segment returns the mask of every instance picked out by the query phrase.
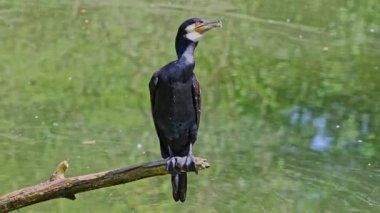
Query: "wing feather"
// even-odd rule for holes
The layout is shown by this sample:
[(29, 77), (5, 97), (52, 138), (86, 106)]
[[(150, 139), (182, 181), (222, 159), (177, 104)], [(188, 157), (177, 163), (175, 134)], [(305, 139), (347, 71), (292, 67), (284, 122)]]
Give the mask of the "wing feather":
[(196, 76), (194, 75), (192, 82), (193, 81), (192, 89), (193, 93), (193, 101), (194, 107), (196, 111), (196, 118), (197, 128), (199, 128), (200, 119), (201, 111), (201, 91), (199, 83), (197, 80)]
[(153, 110), (155, 99), (155, 93), (158, 82), (158, 71), (156, 71), (152, 76), (150, 81), (149, 84), (150, 96), (151, 108), (153, 114)]
[(156, 71), (152, 76), (152, 77), (149, 83), (150, 97), (151, 107), (151, 111), (155, 127), (156, 131), (158, 137), (160, 142), (161, 154), (163, 158), (166, 158), (170, 156), (169, 150), (167, 145), (165, 143), (165, 139), (158, 127), (156, 122), (155, 120), (154, 111), (155, 101), (155, 97), (157, 89), (157, 87), (159, 83), (158, 76), (158, 72), (160, 71)]

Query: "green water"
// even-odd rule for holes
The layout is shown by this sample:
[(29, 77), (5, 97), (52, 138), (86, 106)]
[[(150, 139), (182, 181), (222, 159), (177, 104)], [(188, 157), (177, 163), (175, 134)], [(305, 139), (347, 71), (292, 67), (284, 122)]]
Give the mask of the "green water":
[(158, 142), (150, 115), (150, 108), (147, 84), (153, 71), (175, 58), (174, 39), (177, 28), (182, 21), (190, 17), (203, 17), (223, 20), (224, 28), (209, 32), (198, 46), (196, 53), (197, 64), (196, 72), (202, 87), (203, 100), (201, 125), (195, 154), (209, 159), (212, 168), (189, 177), (188, 198), (185, 204), (175, 203), (171, 197), (170, 176), (152, 178), (124, 185), (78, 194), (76, 201), (59, 199), (24, 208), (21, 212), (296, 212), (380, 212), (380, 165), (379, 161), (380, 95), (380, 2), (376, 0), (358, 1), (321, 0), (251, 1), (238, 0), (234, 1), (162, 1), (74, 0), (70, 1), (48, 0), (0, 0), (0, 195), (11, 191), (47, 180), (58, 162), (66, 159), (71, 163), (67, 176), (86, 174), (135, 164), (160, 158)]

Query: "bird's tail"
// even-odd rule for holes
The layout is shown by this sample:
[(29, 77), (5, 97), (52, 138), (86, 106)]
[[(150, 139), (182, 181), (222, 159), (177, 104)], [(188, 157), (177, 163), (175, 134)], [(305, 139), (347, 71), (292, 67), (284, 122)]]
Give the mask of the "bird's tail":
[(173, 194), (173, 197), (176, 202), (179, 200), (182, 202), (185, 202), (186, 198), (187, 186), (187, 174), (185, 171), (184, 173), (180, 173), (171, 177)]

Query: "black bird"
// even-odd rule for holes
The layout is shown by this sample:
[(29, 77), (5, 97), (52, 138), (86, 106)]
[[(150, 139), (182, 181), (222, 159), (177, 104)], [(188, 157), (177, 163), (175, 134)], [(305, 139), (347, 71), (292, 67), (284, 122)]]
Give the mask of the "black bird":
[(205, 32), (213, 28), (222, 26), (221, 21), (208, 21), (204, 19), (196, 18), (192, 18), (181, 24), (178, 30), (175, 43), (176, 51), (178, 59), (169, 63), (153, 74), (149, 84), (151, 103), (151, 110), (157, 134), (160, 142), (161, 154), (164, 159), (168, 159), (167, 164), (168, 171), (172, 174), (171, 181), (172, 181), (173, 195), (174, 200), (184, 202), (186, 198), (187, 182), (187, 173), (180, 170), (197, 172), (192, 151), (192, 147), (196, 140), (200, 121), (201, 101), (200, 86), (193, 71), (195, 66), (194, 51), (199, 41)]

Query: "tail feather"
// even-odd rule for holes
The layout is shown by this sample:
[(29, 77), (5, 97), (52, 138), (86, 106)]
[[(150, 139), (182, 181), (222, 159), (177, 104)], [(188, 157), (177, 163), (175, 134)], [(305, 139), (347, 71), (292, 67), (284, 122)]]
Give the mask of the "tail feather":
[(179, 183), (179, 176), (178, 174), (176, 175), (171, 176), (172, 187), (172, 191), (173, 199), (177, 202), (179, 199), (178, 191)]
[(185, 202), (186, 198), (187, 186), (187, 173), (181, 173), (171, 177), (173, 194), (173, 199), (177, 202), (179, 199), (181, 202)]

